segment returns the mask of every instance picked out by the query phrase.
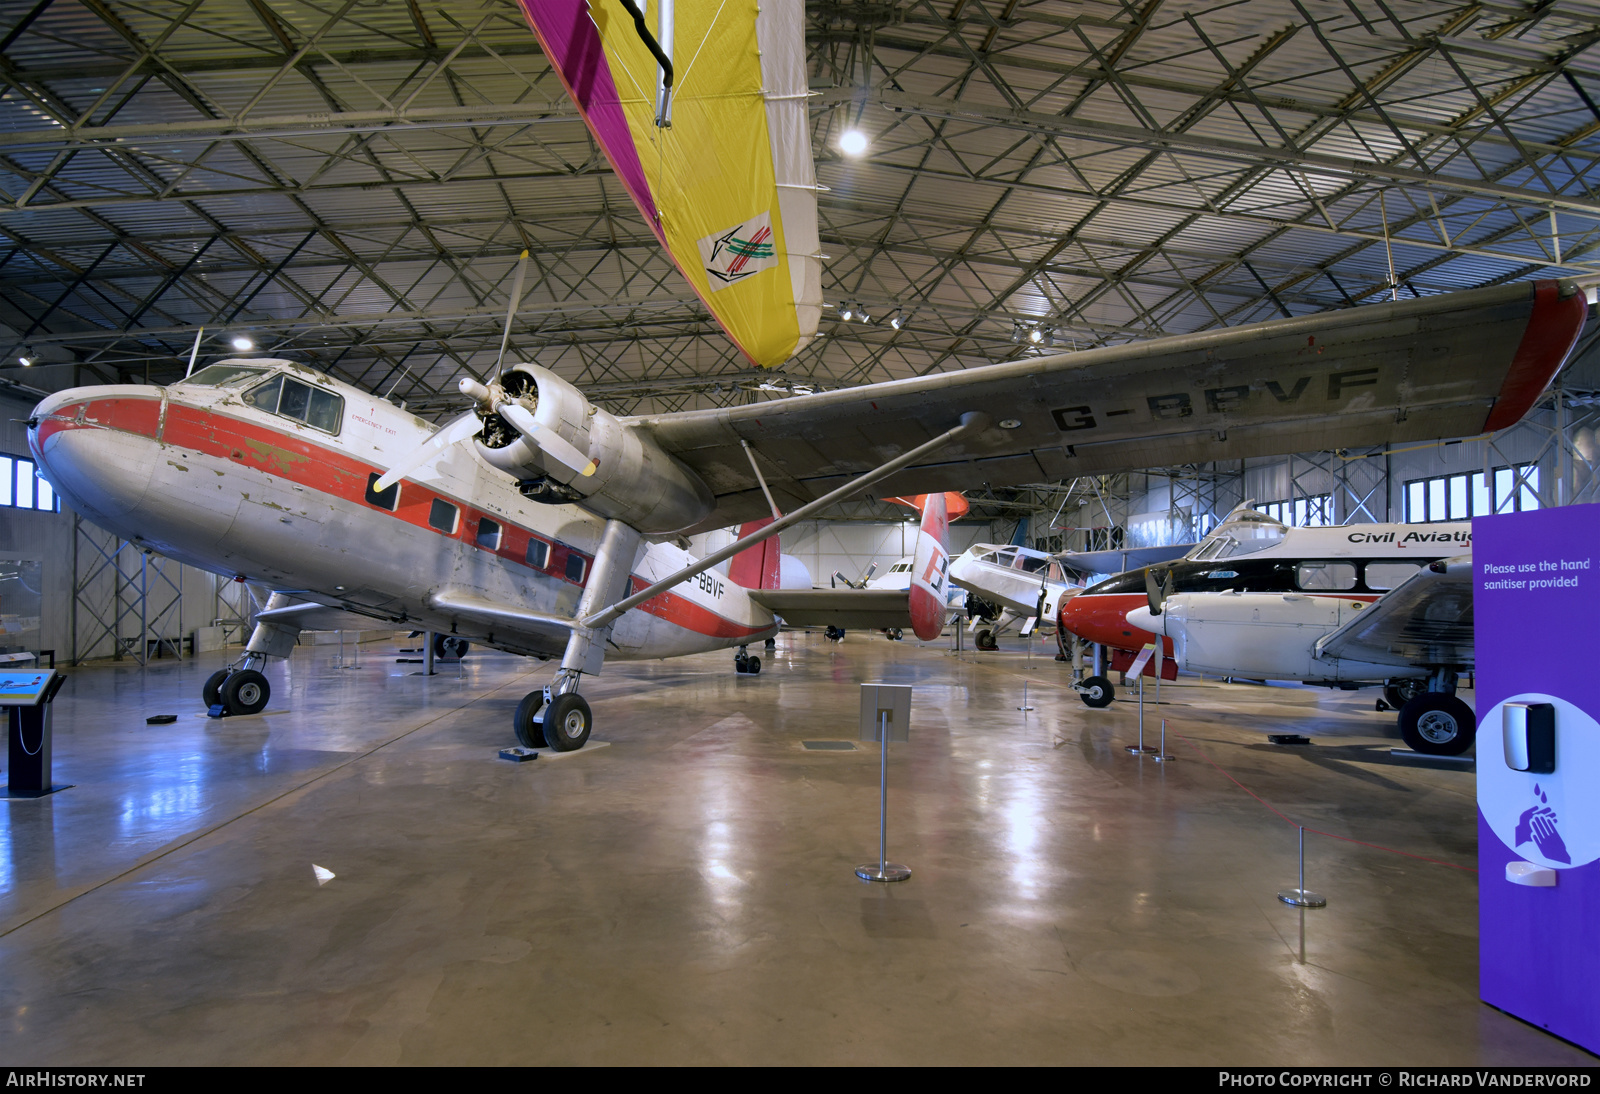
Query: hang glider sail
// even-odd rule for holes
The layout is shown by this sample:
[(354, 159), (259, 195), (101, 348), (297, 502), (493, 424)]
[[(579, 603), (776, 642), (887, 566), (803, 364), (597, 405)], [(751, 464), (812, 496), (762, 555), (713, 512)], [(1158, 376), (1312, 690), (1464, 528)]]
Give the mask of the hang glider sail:
[(733, 342), (756, 366), (777, 367), (814, 338), (821, 312), (820, 264), (814, 175), (809, 136), (802, 0), (765, 0), (752, 20), (745, 6), (637, 0), (521, 0), (526, 16), (588, 127), (655, 234)]

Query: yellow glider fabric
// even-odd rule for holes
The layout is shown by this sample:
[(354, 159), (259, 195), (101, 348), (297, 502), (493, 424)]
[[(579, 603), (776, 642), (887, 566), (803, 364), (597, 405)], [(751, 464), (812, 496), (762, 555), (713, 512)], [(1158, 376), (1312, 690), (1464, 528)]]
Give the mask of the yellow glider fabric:
[(671, 126), (655, 126), (658, 64), (620, 0), (521, 0), (530, 23), (594, 136), (651, 226), (695, 290), (740, 350), (756, 365), (775, 368), (815, 337), (821, 306), (815, 187), (806, 105), (803, 0), (677, 0), (674, 10)]

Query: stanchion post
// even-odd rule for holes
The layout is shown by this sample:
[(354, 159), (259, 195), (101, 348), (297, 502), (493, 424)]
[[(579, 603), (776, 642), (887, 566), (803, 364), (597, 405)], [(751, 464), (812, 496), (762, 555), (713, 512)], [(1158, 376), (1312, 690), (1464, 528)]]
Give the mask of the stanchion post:
[(1165, 738), (1166, 736), (1166, 721), (1163, 717), (1161, 721), (1161, 730), (1160, 745), (1153, 758), (1157, 762), (1166, 762), (1174, 760), (1176, 758), (1166, 752)]
[(1299, 831), (1299, 883), (1297, 888), (1278, 892), (1278, 899), (1284, 903), (1299, 908), (1318, 908), (1325, 907), (1327, 902), (1324, 897), (1305, 888), (1304, 826), (1297, 826)]
[(909, 741), (910, 686), (863, 684), (861, 721), (862, 739), (876, 738), (880, 744), (880, 855), (877, 863), (862, 864), (855, 869), (856, 876), (866, 881), (893, 882), (907, 880), (911, 875), (910, 868), (902, 864), (888, 862), (886, 847), (887, 777), (888, 750), (891, 737), (904, 741)]

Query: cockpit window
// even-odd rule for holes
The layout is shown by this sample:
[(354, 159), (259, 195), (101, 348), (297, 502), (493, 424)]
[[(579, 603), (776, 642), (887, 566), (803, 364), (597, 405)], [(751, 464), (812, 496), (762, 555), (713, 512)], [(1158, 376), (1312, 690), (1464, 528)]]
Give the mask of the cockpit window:
[(337, 435), (342, 417), (343, 399), (338, 395), (279, 374), (270, 381), (251, 390), (244, 398), (245, 402), (260, 409), (302, 422), (316, 429)]
[(1286, 526), (1267, 515), (1253, 510), (1242, 510), (1234, 513), (1200, 542), (1186, 557), (1191, 560), (1204, 561), (1238, 557), (1264, 550), (1281, 542), (1286, 533)]
[(190, 376), (182, 382), (221, 387), (238, 387), (243, 386), (267, 370), (226, 363), (209, 365)]

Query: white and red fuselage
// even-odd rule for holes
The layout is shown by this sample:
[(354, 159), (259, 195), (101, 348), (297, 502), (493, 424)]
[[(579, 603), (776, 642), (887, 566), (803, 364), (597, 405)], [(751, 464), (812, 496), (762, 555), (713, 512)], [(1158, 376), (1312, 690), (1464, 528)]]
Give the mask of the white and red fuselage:
[[(1252, 523), (1257, 531), (1271, 525), (1277, 532), (1269, 541), (1232, 538), (1226, 523), (1182, 559), (1157, 567), (1157, 571), (1172, 571), (1170, 595), (1177, 595), (1179, 612), (1200, 611), (1195, 594), (1274, 594), (1273, 599), (1306, 603), (1295, 618), (1322, 605), (1331, 613), (1323, 632), (1342, 620), (1341, 612), (1357, 612), (1400, 584), (1412, 572), (1430, 562), (1471, 552), (1471, 525), (1467, 522), (1427, 524), (1368, 524), (1313, 528), (1283, 528), (1263, 517)], [(1156, 635), (1129, 622), (1129, 613), (1149, 608), (1145, 567), (1103, 580), (1062, 604), (1058, 616), (1061, 629), (1112, 650), (1111, 670), (1127, 670), (1139, 648), (1158, 639)], [(1175, 675), (1179, 664), (1171, 635), (1163, 641), (1162, 673), (1167, 679)], [(1243, 622), (1274, 622), (1261, 616), (1261, 605), (1252, 601)], [(1205, 670), (1247, 674), (1243, 664)], [(1146, 665), (1146, 674), (1154, 672), (1153, 662)], [(1217, 601), (1223, 610), (1236, 606)]]
[[(309, 369), (284, 362), (244, 361), (317, 390), (323, 428), (250, 405), (243, 388), (190, 383), (82, 388), (53, 394), (35, 408), (28, 436), (41, 472), (70, 507), (107, 530), (180, 561), (334, 607), (413, 627), (454, 633), (507, 650), (544, 657), (561, 656), (565, 638), (548, 632), (449, 617), (430, 607), (429, 595), (440, 588), (534, 612), (573, 616), (606, 522), (575, 504), (545, 504), (522, 497), (516, 483), (465, 445), (453, 445), (398, 486), (398, 497), (374, 499), (370, 489), (376, 477), (429, 439), (434, 427), (395, 405)], [(744, 645), (776, 633), (775, 620), (731, 577), (707, 571), (621, 615), (607, 642), (608, 659), (660, 658)], [(680, 569), (694, 558), (673, 544), (645, 542), (632, 561), (629, 593)], [(730, 570), (740, 576), (740, 555)]]

